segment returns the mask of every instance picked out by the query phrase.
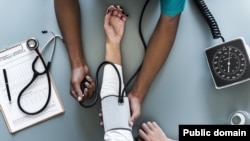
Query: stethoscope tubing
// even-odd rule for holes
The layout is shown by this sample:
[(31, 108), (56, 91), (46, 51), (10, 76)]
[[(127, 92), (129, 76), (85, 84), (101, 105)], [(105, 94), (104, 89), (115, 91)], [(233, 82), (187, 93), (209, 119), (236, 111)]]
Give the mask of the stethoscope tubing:
[[(36, 52), (39, 58), (40, 58), (45, 69), (46, 77), (47, 75), (48, 87), (48, 96), (44, 105), (38, 110), (34, 112), (29, 112), (22, 107), (21, 102), (21, 98), (24, 92), (34, 81), (39, 74), (34, 74), (31, 80), (21, 91), (18, 96), (17, 102), (18, 104), (19, 109), (24, 113), (28, 114), (29, 115), (35, 115), (41, 112), (46, 108), (49, 103), (51, 95), (51, 81), (49, 72), (48, 67), (47, 67), (45, 62), (41, 54), (38, 49), (35, 49)], [(35, 59), (33, 63), (35, 63), (36, 60)], [(36, 73), (35, 71), (32, 72)], [(37, 57), (36, 59), (38, 59)]]
[[(51, 88), (52, 86), (50, 77), (50, 73), (49, 73), (51, 62), (53, 58), (56, 46), (56, 38), (61, 38), (59, 39), (63, 40), (62, 36), (58, 35), (55, 35), (54, 32), (50, 31), (51, 34), (53, 35), (44, 46), (41, 51), (41, 54), (38, 48), (38, 41), (35, 39), (31, 39), (26, 42), (30, 41), (34, 42), (36, 42), (37, 47), (30, 47), (28, 46), (29, 49), (34, 49), (38, 56), (35, 59), (32, 64), (32, 69), (34, 73), (32, 78), (30, 81), (20, 92), (17, 99), (17, 103), (19, 108), (22, 112), (27, 114), (30, 115), (35, 115), (40, 113), (48, 106), (51, 96)], [(48, 96), (44, 105), (38, 110), (34, 112), (29, 112), (22, 107), (21, 102), (21, 98), (24, 92), (35, 80), (39, 75), (45, 74), (46, 73), (48, 84)], [(47, 47), (49, 43), (51, 43), (53, 40), (53, 49), (49, 60), (47, 64), (47, 66), (44, 59), (42, 55), (42, 54)], [(40, 57), (40, 59), (44, 67), (45, 71), (41, 73), (37, 72), (34, 67), (36, 62)]]

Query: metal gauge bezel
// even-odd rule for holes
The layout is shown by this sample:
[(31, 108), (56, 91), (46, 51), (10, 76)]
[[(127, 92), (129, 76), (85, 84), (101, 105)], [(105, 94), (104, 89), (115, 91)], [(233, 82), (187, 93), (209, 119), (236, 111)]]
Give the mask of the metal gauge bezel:
[(214, 82), (217, 89), (223, 88), (238, 84), (246, 81), (249, 80), (250, 76), (249, 53), (249, 48), (242, 37), (240, 37), (235, 39), (206, 49), (205, 51), (206, 57), (212, 77)]

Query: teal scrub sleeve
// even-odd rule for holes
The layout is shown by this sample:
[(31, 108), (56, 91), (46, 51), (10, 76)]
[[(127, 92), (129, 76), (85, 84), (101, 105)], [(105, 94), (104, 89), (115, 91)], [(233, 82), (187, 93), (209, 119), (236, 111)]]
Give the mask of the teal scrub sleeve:
[(184, 10), (184, 5), (185, 7), (186, 0), (160, 0), (161, 9), (161, 13), (164, 15), (170, 16), (174, 16), (180, 13)]

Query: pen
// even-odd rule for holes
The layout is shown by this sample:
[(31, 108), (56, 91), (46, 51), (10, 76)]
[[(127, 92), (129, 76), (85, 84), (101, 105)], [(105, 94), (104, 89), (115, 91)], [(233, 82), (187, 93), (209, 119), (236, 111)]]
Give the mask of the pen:
[(6, 69), (3, 69), (3, 73), (5, 81), (6, 89), (7, 89), (7, 93), (9, 101), (10, 103), (11, 101), (11, 97), (9, 87), (7, 75)]

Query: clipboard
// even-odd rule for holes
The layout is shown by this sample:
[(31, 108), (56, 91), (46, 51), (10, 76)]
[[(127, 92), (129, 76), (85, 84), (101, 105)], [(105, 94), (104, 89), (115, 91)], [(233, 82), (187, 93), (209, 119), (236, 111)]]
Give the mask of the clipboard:
[[(0, 52), (0, 71), (6, 70), (8, 79), (8, 84), (9, 90), (11, 97), (11, 103), (10, 103), (6, 86), (5, 79), (3, 73), (0, 73), (0, 110), (4, 118), (7, 127), (10, 133), (14, 133), (37, 124), (45, 121), (64, 113), (64, 108), (60, 98), (60, 96), (56, 88), (53, 80), (50, 73), (51, 87), (51, 94), (49, 103), (45, 109), (41, 113), (34, 115), (28, 115), (22, 112), (19, 108), (17, 102), (17, 98), (19, 93), (32, 78), (33, 74), (32, 67), (32, 63), (37, 55), (36, 51), (28, 49), (26, 43), (27, 39), (17, 44), (5, 49)], [(39, 76), (34, 82), (31, 87), (27, 89), (27, 91), (22, 97), (22, 103), (29, 107), (37, 107), (41, 105), (47, 97), (48, 93), (48, 83), (46, 73), (45, 75)], [(42, 66), (42, 62), (38, 61), (36, 65)]]

